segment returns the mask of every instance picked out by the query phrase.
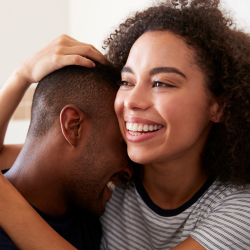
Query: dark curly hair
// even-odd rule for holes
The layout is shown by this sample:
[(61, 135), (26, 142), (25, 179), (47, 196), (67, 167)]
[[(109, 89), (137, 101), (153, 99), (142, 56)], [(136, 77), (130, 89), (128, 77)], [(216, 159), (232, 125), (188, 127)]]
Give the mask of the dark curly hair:
[(250, 40), (249, 35), (237, 29), (232, 20), (218, 8), (220, 0), (195, 0), (191, 1), (183, 0), (172, 0), (147, 9), (141, 12), (137, 12), (133, 17), (129, 18), (123, 23), (119, 27), (104, 43), (104, 48), (107, 49), (106, 56), (114, 66), (120, 70), (125, 64), (130, 50), (135, 41), (144, 33), (150, 31), (169, 31), (183, 38), (188, 46), (196, 52), (196, 62), (203, 72), (206, 77), (206, 83), (207, 87), (213, 95), (220, 98), (224, 104), (224, 121), (221, 123), (214, 123), (208, 138), (202, 157), (202, 165), (207, 174), (213, 178), (217, 178), (223, 182), (228, 182), (239, 185), (245, 185), (250, 183), (250, 72)]

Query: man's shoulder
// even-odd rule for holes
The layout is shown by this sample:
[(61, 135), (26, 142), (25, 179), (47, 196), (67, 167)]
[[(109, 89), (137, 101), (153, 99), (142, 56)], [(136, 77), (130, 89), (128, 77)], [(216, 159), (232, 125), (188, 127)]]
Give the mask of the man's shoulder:
[(18, 248), (16, 246), (9, 237), (6, 233), (1, 227), (0, 230), (0, 249), (3, 250), (17, 250)]

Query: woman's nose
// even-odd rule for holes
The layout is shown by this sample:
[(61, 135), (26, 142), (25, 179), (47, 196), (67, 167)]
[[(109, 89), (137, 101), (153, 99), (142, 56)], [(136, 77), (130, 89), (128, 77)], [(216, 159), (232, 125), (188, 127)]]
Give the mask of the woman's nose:
[(136, 109), (140, 109), (145, 110), (149, 108), (151, 106), (150, 97), (149, 93), (144, 89), (138, 86), (138, 85), (134, 87), (134, 88), (127, 96), (124, 102), (124, 106), (128, 109), (132, 110)]

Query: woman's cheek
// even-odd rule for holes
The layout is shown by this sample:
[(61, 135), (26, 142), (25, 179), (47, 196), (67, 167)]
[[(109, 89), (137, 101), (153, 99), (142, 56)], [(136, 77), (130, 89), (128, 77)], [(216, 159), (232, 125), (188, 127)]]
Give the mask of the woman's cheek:
[(118, 118), (119, 121), (119, 117), (122, 113), (122, 112), (124, 105), (124, 101), (122, 95), (119, 90), (118, 90), (115, 101), (114, 106), (116, 114)]

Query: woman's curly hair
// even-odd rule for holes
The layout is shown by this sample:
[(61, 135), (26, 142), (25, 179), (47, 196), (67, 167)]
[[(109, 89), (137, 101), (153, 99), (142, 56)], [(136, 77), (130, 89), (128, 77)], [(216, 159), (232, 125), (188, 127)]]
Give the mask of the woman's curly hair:
[(221, 123), (214, 123), (208, 138), (202, 157), (202, 165), (207, 174), (213, 178), (218, 178), (220, 181), (233, 183), (239, 185), (244, 185), (250, 183), (250, 39), (248, 34), (236, 29), (231, 19), (221, 13), (218, 7), (220, 0), (172, 0), (136, 13), (133, 17), (129, 18), (123, 23), (119, 27), (104, 43), (107, 50), (106, 56), (116, 68), (121, 69), (125, 64), (132, 46), (137, 39), (144, 33), (150, 31), (169, 31), (183, 38), (188, 46), (196, 52), (196, 61), (206, 77), (206, 85), (213, 95), (220, 98), (224, 108), (224, 121)]

